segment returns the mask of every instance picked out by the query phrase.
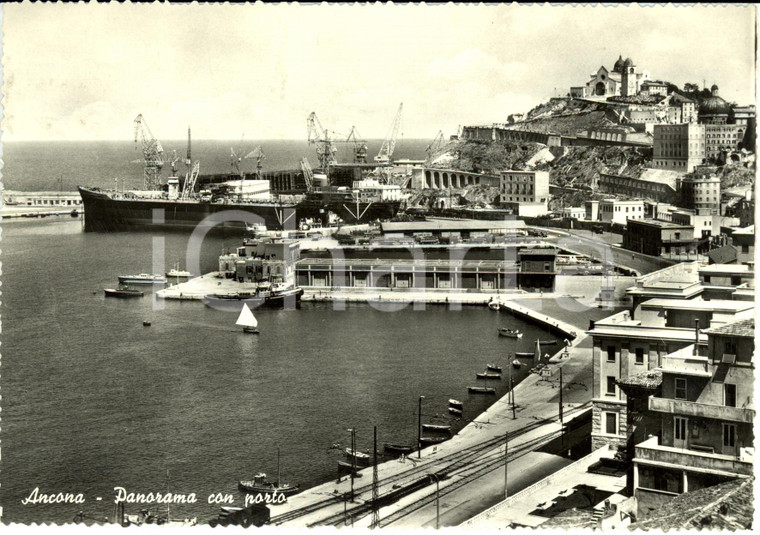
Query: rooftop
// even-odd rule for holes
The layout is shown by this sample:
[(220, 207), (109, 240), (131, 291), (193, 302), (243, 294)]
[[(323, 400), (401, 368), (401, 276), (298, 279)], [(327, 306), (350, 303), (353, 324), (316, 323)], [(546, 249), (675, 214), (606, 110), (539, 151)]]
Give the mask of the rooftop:
[(755, 322), (754, 318), (748, 318), (727, 323), (720, 326), (702, 331), (708, 334), (721, 334), (745, 337), (754, 338), (754, 326)]
[(729, 264), (736, 261), (738, 257), (738, 251), (736, 247), (732, 245), (725, 245), (725, 246), (709, 250), (707, 255), (711, 262), (715, 264)]
[(694, 299), (690, 300), (680, 299), (654, 298), (646, 301), (641, 304), (641, 308), (659, 308), (667, 310), (709, 311), (722, 312), (720, 311), (736, 312), (748, 310), (754, 308), (754, 303), (746, 301), (722, 300), (711, 300), (707, 301)]
[(740, 274), (753, 275), (754, 271), (748, 265), (742, 264), (713, 264), (706, 266), (702, 266), (698, 269), (700, 273), (713, 274)]
[(734, 235), (754, 235), (755, 233), (754, 229), (754, 225), (751, 225), (746, 227), (736, 230), (731, 234)]
[(647, 371), (618, 380), (617, 385), (636, 387), (647, 389), (655, 389), (662, 384), (662, 373), (659, 371)]
[(498, 220), (494, 221), (482, 220), (437, 220), (405, 222), (389, 222), (381, 223), (381, 228), (383, 233), (388, 233), (409, 231), (411, 232), (456, 231), (477, 231), (500, 230), (522, 230), (526, 228), (524, 220)]
[(679, 495), (651, 514), (649, 519), (631, 524), (629, 530), (645, 529), (655, 529), (659, 532), (674, 529), (692, 529), (699, 528), (739, 530), (751, 528), (754, 512), (753, 477), (728, 482)]
[(637, 220), (630, 220), (629, 223), (642, 224), (658, 227), (662, 229), (693, 229), (693, 225), (681, 225), (665, 221), (662, 221), (649, 218)]

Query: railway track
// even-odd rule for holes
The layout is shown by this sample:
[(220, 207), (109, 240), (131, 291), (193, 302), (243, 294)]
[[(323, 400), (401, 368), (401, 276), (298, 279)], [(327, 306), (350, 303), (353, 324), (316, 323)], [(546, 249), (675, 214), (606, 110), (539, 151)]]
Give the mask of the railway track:
[[(432, 465), (439, 467), (433, 472), (441, 479), (450, 478), (469, 470), (476, 470), (447, 487), (446, 493), (451, 492), (493, 469), (499, 464), (503, 464), (503, 455), (497, 452), (482, 457), (489, 450), (504, 443), (504, 436), (498, 436), (483, 441), (463, 450), (415, 464), (409, 469), (383, 478), (378, 481), (379, 488), (391, 486), (391, 490), (378, 497), (378, 507), (388, 505), (434, 482), (430, 475)], [(279, 525), (308, 515), (328, 507), (344, 502), (344, 494), (329, 497), (274, 517), (270, 520), (270, 524)], [(373, 506), (372, 501), (366, 501), (346, 510), (308, 524), (309, 527), (320, 525), (340, 525), (349, 517), (355, 521), (371, 513)], [(560, 432), (553, 432), (518, 446), (511, 452), (510, 459), (515, 459), (558, 436)], [(426, 505), (430, 501), (427, 497), (394, 513), (395, 520), (381, 520), (381, 526), (391, 523)], [(554, 420), (538, 420), (507, 434), (509, 442)], [(360, 496), (363, 492), (371, 491), (372, 482), (354, 489), (354, 496)], [(585, 404), (565, 412), (567, 416), (585, 409)], [(396, 481), (412, 479), (404, 485), (393, 488)], [(416, 506), (427, 499), (426, 503)]]

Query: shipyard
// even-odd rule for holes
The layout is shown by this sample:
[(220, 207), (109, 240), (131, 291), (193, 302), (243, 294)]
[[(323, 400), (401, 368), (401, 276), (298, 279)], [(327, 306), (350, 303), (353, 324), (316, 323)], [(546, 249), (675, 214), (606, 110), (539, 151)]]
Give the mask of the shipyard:
[[(755, 199), (756, 173), (755, 7), (487, 6), (469, 10), (452, 4), (436, 10), (423, 6), (351, 6), (207, 6), (169, 11), (162, 6), (85, 6), (90, 19), (52, 6), (11, 6), (4, 14), (4, 61), (14, 77), (3, 125), (3, 483), (0, 487), (0, 523), (112, 525), (390, 528), (540, 529), (751, 529), (754, 512)], [(38, 45), (50, 48), (49, 72), (33, 68)], [(32, 31), (43, 41), (33, 47), (23, 38)], [(714, 29), (720, 18), (732, 35)]]

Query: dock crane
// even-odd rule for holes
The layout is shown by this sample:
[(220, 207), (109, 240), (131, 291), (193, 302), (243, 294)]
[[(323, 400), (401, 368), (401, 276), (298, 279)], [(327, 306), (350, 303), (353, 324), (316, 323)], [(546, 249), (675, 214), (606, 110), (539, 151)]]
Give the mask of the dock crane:
[(314, 177), (312, 169), (307, 159), (308, 158), (303, 157), (300, 164), (303, 172), (305, 182), (307, 191), (311, 191), (313, 187)]
[(261, 180), (262, 163), (265, 158), (261, 145), (257, 147), (244, 156), (244, 159), (256, 159), (256, 179)]
[(135, 142), (136, 149), (139, 141), (143, 153), (144, 163), (144, 188), (147, 190), (155, 190), (159, 189), (160, 183), (160, 173), (165, 162), (164, 157), (164, 152), (160, 142), (154, 137), (141, 113), (134, 120)]
[(188, 199), (193, 192), (199, 173), (200, 163), (201, 162), (197, 161), (193, 164), (192, 169), (189, 169), (186, 175), (181, 195), (181, 199), (185, 200)]
[(355, 126), (352, 126), (352, 128), (346, 139), (346, 141), (354, 144), (354, 163), (366, 163), (366, 159), (368, 147), (366, 141), (362, 139)]
[(444, 145), (444, 140), (443, 142), (444, 135), (441, 129), (425, 150), (428, 156), (428, 161), (432, 160), (436, 155), (440, 152)]
[(391, 127), (391, 129), (388, 135), (384, 141), (378, 154), (374, 159), (377, 163), (389, 163), (394, 150), (402, 117), (403, 103), (401, 103)]
[(337, 150), (333, 141), (330, 136), (330, 132), (323, 128), (314, 111), (307, 117), (308, 144), (315, 144), (320, 167), (326, 173), (328, 168), (332, 164), (338, 163), (335, 157)]

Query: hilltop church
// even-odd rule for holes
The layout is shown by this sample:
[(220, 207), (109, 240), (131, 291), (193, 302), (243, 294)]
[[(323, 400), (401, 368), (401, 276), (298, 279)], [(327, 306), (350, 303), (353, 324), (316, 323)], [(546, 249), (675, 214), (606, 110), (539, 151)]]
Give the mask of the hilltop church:
[(623, 60), (622, 54), (615, 63), (612, 72), (603, 66), (590, 75), (590, 79), (582, 86), (571, 87), (571, 96), (575, 98), (626, 96), (632, 96), (639, 93), (644, 83), (649, 77), (646, 71), (638, 71), (631, 58)]

